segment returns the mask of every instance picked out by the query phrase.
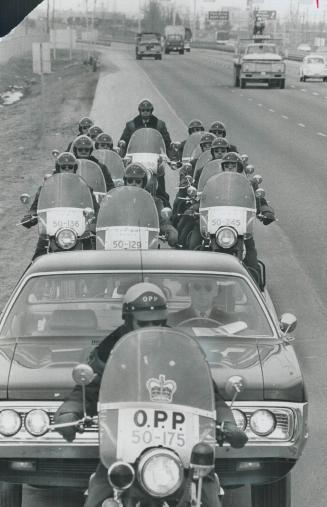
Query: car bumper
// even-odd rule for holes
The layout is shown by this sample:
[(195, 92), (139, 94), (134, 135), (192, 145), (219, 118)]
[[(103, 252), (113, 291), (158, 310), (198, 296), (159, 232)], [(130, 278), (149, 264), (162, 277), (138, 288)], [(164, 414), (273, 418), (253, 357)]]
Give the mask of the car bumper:
[(241, 79), (246, 79), (247, 82), (251, 83), (265, 83), (276, 82), (280, 83), (281, 80), (285, 80), (285, 75), (283, 74), (278, 73), (270, 74), (266, 73), (264, 74), (260, 73), (256, 74), (252, 73), (245, 73), (240, 75)]

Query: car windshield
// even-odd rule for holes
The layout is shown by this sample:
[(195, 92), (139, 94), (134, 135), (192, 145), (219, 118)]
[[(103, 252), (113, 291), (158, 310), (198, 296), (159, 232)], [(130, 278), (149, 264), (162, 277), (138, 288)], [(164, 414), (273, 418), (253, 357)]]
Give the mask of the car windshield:
[(247, 50), (247, 54), (270, 53), (276, 53), (276, 47), (272, 45), (261, 44), (257, 44), (255, 45), (249, 46)]
[(122, 323), (121, 315), (122, 299), (128, 288), (142, 281), (152, 282), (159, 286), (166, 295), (168, 303), (168, 324), (172, 326), (178, 325), (191, 330), (196, 337), (221, 335), (259, 337), (276, 337), (270, 318), (266, 313), (262, 303), (246, 280), (238, 276), (184, 273), (111, 273), (98, 273), (38, 275), (29, 279), (20, 292), (0, 329), (1, 339), (16, 338), (66, 336), (104, 337)]
[(315, 57), (311, 57), (306, 60), (306, 63), (313, 64), (324, 64), (324, 59), (322, 58)]
[(149, 35), (142, 35), (141, 38), (141, 42), (145, 42), (158, 43), (159, 41), (158, 37), (156, 35), (152, 35), (153, 34)]

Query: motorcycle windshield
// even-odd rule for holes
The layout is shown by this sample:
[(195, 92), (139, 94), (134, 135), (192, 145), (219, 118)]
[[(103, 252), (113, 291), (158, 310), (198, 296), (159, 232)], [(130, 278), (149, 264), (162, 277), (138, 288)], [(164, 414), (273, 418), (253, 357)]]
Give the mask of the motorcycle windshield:
[[(215, 409), (212, 377), (202, 350), (193, 338), (175, 329), (164, 327), (153, 327), (134, 331), (121, 338), (110, 355), (103, 374), (99, 395), (99, 416), (100, 456), (103, 463), (107, 467), (117, 458), (133, 463), (146, 448), (161, 446), (172, 449), (179, 455), (185, 466), (189, 464), (192, 447), (200, 441), (215, 442)], [(192, 375), (190, 375), (190, 365), (192, 365)]]
[(76, 174), (83, 178), (83, 179), (87, 184), (93, 191), (98, 200), (100, 196), (106, 194), (106, 183), (101, 169), (98, 164), (92, 161), (85, 159), (78, 159), (78, 168)]
[(152, 197), (148, 192), (141, 188), (128, 186), (112, 189), (102, 201), (98, 215), (96, 229), (96, 249), (105, 250), (119, 250), (126, 249), (128, 250), (157, 248), (158, 244), (159, 228), (159, 221), (157, 209), (154, 201)]
[(131, 154), (140, 153), (152, 153), (160, 155), (166, 155), (166, 149), (164, 141), (160, 132), (154, 129), (150, 128), (142, 128), (135, 131), (132, 135), (129, 142), (127, 149), (127, 155)]
[(199, 179), (198, 186), (198, 192), (202, 192), (208, 180), (214, 176), (222, 172), (220, 160), (212, 160), (207, 163), (204, 166)]
[(79, 176), (75, 174), (63, 173), (54, 174), (45, 181), (43, 185), (39, 196), (37, 212), (38, 216), (39, 234), (55, 235), (58, 230), (62, 228), (70, 228), (75, 230), (79, 237), (85, 232), (86, 226), (86, 222), (83, 213), (85, 208), (94, 208), (91, 191), (85, 181)]
[(194, 177), (197, 181), (198, 177), (198, 172), (202, 170), (205, 165), (210, 161), (212, 160), (212, 155), (210, 150), (208, 150), (206, 151), (201, 153), (198, 158), (195, 167), (194, 173)]
[(223, 172), (211, 178), (209, 183), (205, 186), (201, 195), (200, 204), (200, 221), (201, 233), (205, 236), (215, 234), (220, 227), (225, 226), (229, 226), (234, 227), (239, 235), (252, 235), (256, 213), (256, 202), (254, 192), (251, 184), (247, 177), (239, 173), (229, 172)]
[(115, 186), (119, 186), (123, 184), (124, 168), (123, 160), (121, 158), (117, 153), (111, 150), (101, 149), (97, 150), (94, 150), (93, 154), (96, 159), (101, 163), (105, 165), (108, 169), (115, 185)]
[(191, 160), (191, 156), (194, 150), (199, 144), (201, 138), (206, 132), (201, 131), (199, 132), (195, 132), (188, 137), (186, 141), (183, 149), (182, 160), (183, 162), (187, 162)]

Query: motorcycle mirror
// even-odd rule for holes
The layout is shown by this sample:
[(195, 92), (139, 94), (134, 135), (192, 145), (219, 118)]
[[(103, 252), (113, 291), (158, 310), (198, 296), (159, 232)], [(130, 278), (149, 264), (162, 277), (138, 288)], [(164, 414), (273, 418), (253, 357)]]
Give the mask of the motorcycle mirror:
[(288, 333), (293, 332), (296, 327), (297, 323), (297, 319), (293, 314), (289, 313), (285, 313), (281, 315), (280, 322), (280, 328), (284, 334)]
[(243, 164), (246, 164), (248, 162), (248, 158), (249, 158), (247, 154), (243, 154), (242, 153), (241, 158), (243, 162)]
[(250, 175), (254, 173), (254, 166), (251, 164), (247, 164), (245, 167), (245, 173), (248, 175)]
[(258, 185), (262, 183), (263, 179), (261, 175), (257, 174), (253, 176), (253, 179)]
[(29, 204), (31, 200), (31, 196), (29, 194), (25, 193), (23, 193), (22, 195), (21, 193), (20, 199), (21, 203), (25, 205), (28, 205)]
[(125, 167), (127, 167), (127, 165), (128, 165), (132, 162), (132, 158), (131, 156), (127, 156), (123, 158), (123, 162)]
[(192, 170), (192, 164), (190, 162), (186, 162), (183, 164), (183, 168), (186, 172), (188, 175)]
[(91, 383), (95, 375), (93, 370), (92, 367), (86, 364), (79, 364), (73, 368), (72, 375), (73, 379), (76, 384), (81, 386), (85, 386)]
[(53, 149), (52, 152), (51, 151), (53, 157), (56, 158), (59, 156), (60, 152), (58, 149)]
[(257, 198), (264, 198), (265, 196), (265, 190), (262, 188), (258, 188), (255, 192), (256, 199)]
[(238, 394), (242, 392), (245, 388), (245, 381), (243, 377), (238, 375), (234, 375), (234, 376), (229, 377), (225, 385), (225, 390), (227, 394), (231, 399), (232, 397), (232, 404), (233, 404)]
[(94, 210), (92, 208), (88, 207), (86, 207), (83, 211), (83, 216), (88, 220), (89, 220), (93, 219), (94, 215)]
[(170, 221), (172, 216), (172, 212), (171, 208), (167, 207), (165, 207), (161, 210), (160, 214), (162, 219), (166, 221)]
[(118, 143), (119, 148), (124, 148), (126, 146), (126, 142), (124, 140), (120, 140)]
[(191, 199), (195, 199), (197, 196), (197, 189), (193, 186), (189, 186), (187, 190), (187, 194)]

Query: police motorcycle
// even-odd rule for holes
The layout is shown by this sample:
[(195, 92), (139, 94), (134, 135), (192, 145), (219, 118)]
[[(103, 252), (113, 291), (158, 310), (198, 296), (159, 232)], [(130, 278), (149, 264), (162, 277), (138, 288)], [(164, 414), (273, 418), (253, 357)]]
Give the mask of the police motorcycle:
[(94, 157), (101, 163), (105, 165), (108, 169), (112, 178), (115, 187), (122, 186), (124, 185), (123, 177), (124, 175), (124, 164), (122, 158), (116, 152), (112, 150), (102, 149), (97, 149), (93, 151)]
[[(46, 252), (49, 253), (61, 251), (90, 249), (89, 241), (92, 236), (92, 223), (95, 217), (94, 206), (91, 191), (85, 181), (79, 176), (75, 174), (65, 173), (56, 173), (46, 177), (38, 198), (37, 213), (32, 219), (37, 219), (38, 225), (39, 237), (47, 241)], [(30, 201), (30, 196), (22, 193), (21, 202), (27, 205)]]
[(87, 159), (78, 159), (77, 162), (78, 166), (76, 174), (82, 178), (92, 190), (95, 197), (99, 204), (103, 198), (106, 194), (106, 182), (100, 167), (97, 163)]
[[(115, 345), (106, 364), (101, 380), (98, 403), (98, 416), (91, 417), (86, 413), (85, 398), (85, 386), (91, 383), (95, 376), (91, 366), (80, 364), (73, 369), (73, 380), (82, 388), (84, 404), (83, 410), (84, 416), (79, 421), (50, 425), (47, 430), (54, 431), (59, 428), (76, 426), (81, 433), (94, 421), (99, 420), (99, 453), (102, 464), (108, 470), (107, 477), (113, 494), (102, 502), (103, 507), (133, 506), (140, 502), (144, 505), (162, 506), (189, 505), (200, 507), (202, 490), (206, 476), (214, 471), (216, 436), (221, 446), (231, 438), (223, 424), (216, 427), (216, 416), (213, 383), (209, 367), (202, 350), (194, 338), (176, 329), (158, 326), (129, 332)], [(240, 391), (238, 379), (232, 378), (226, 382), (225, 390)], [(216, 500), (215, 506), (222, 505), (223, 490), (218, 486), (219, 496)], [(192, 375), (188, 374), (192, 363)]]
[(159, 221), (157, 209), (155, 203), (151, 194), (142, 188), (131, 186), (125, 186), (112, 189), (102, 201), (100, 207), (97, 219), (96, 230), (96, 249), (103, 250), (134, 250), (158, 248), (159, 234)]
[[(182, 158), (182, 162), (190, 162), (192, 157), (193, 151), (195, 156), (197, 153), (199, 156), (202, 151), (199, 148), (199, 143), (202, 136), (208, 132), (203, 131), (199, 131), (191, 134), (187, 139), (184, 146), (183, 151)], [(197, 149), (196, 153), (194, 150)]]

